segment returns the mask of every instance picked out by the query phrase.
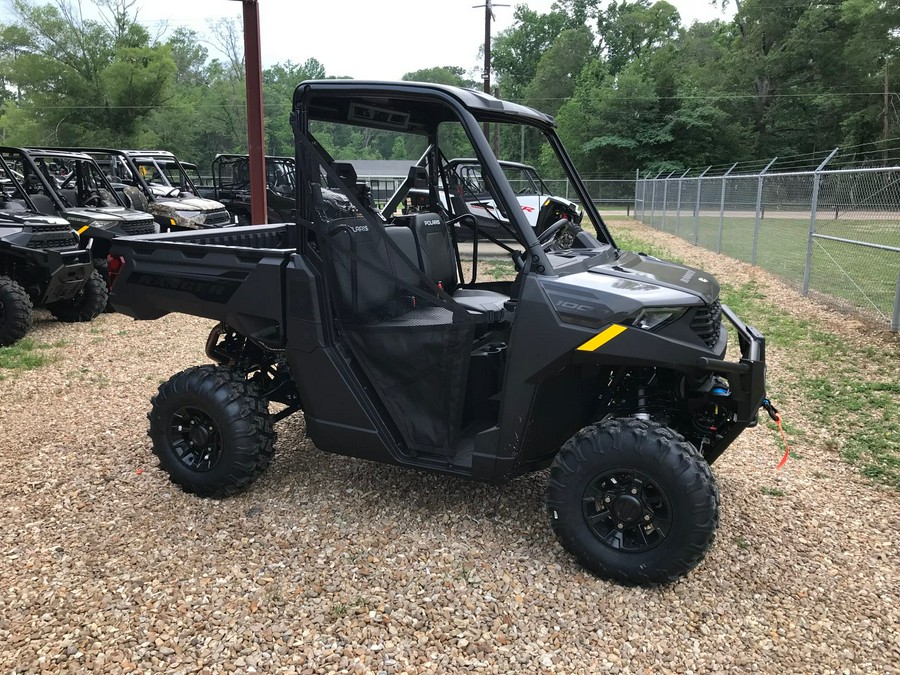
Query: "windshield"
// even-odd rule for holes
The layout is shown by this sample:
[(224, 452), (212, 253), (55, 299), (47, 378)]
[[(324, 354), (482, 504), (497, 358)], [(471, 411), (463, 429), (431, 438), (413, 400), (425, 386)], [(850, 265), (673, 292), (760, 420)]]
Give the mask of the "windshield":
[[(561, 257), (583, 259), (610, 252), (605, 237), (595, 238), (595, 225), (601, 222), (575, 174), (567, 172), (568, 163), (556, 153), (560, 146), (552, 131), (517, 123), (490, 123), (487, 136), (500, 166), (484, 166), (480, 159), (481, 141), (463, 121), (439, 121), (430, 129), (424, 124), (421, 133), (367, 127), (362, 123), (311, 120), (309, 129), (316, 145), (348, 191), (364, 206), (388, 224), (402, 224), (408, 216), (418, 213), (434, 214), (449, 223), (460, 246), (463, 269), (469, 257), (497, 256), (512, 260), (517, 268), (535, 261), (534, 255), (527, 259), (523, 253), (536, 237), (546, 252), (553, 255), (552, 268), (571, 264)], [(473, 238), (486, 243), (478, 248), (467, 243)], [(447, 120), (448, 116), (434, 112), (434, 118)], [(539, 261), (541, 269), (547, 271), (545, 262)]]

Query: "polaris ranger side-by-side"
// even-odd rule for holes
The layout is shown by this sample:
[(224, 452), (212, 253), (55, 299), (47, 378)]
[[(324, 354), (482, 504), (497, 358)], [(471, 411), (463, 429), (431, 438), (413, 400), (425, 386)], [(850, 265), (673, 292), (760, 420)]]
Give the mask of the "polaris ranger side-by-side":
[(216, 228), (232, 224), (230, 215), (221, 203), (200, 197), (197, 189), (187, 173), (172, 153), (165, 151), (146, 151), (99, 148), (64, 148), (71, 151), (87, 154), (94, 158), (104, 171), (114, 188), (126, 198), (126, 204), (134, 209), (152, 214), (161, 232)]
[[(719, 495), (709, 466), (756, 418), (765, 394), (764, 338), (719, 301), (719, 284), (705, 272), (618, 249), (556, 136), (554, 120), (543, 113), (472, 91), (431, 84), (332, 80), (304, 82), (295, 90), (292, 118), (296, 147), (298, 216), (296, 223), (122, 238), (113, 242), (109, 265), (116, 308), (141, 320), (181, 312), (219, 320), (207, 342), (207, 355), (218, 365), (196, 366), (173, 376), (153, 397), (149, 432), (162, 468), (186, 491), (219, 498), (246, 488), (268, 467), (274, 453), (273, 422), (302, 410), (307, 434), (320, 450), (496, 483), (550, 466), (546, 506), (561, 545), (597, 575), (629, 583), (667, 582), (684, 574), (700, 562), (713, 540), (719, 517)], [(343, 125), (377, 134), (403, 135), (407, 147), (425, 146), (425, 161), (412, 169), (400, 192), (424, 184), (431, 210), (387, 218), (368, 204), (350, 172), (329, 156), (318, 136)], [(510, 137), (519, 138), (519, 125), (543, 139), (542, 157), (555, 156), (581, 202), (589, 232), (563, 217), (538, 235), (528, 223), (479, 124), (515, 126)], [(509, 253), (512, 282), (478, 276), (478, 219), (448, 193), (455, 190), (447, 156), (476, 156), (490, 197), (507, 213), (510, 242), (493, 241)], [(456, 223), (474, 229), (473, 260), (462, 257), (454, 236)], [(742, 357), (726, 361), (727, 333), (723, 318), (735, 329)], [(561, 250), (555, 239), (567, 231), (572, 245)], [(276, 414), (267, 412), (271, 400), (287, 406)]]
[(96, 292), (101, 294), (104, 306), (106, 301), (106, 286), (94, 270), (89, 252), (78, 249), (78, 237), (65, 219), (40, 214), (13, 172), (0, 155), (0, 346), (12, 345), (25, 336), (31, 328), (33, 307), (47, 307), (56, 318), (65, 321), (89, 320), (101, 311), (90, 302)]
[[(0, 152), (10, 165), (20, 167), (26, 189), (32, 202), (44, 214), (64, 218), (78, 235), (81, 248), (89, 249), (96, 267), (106, 284), (106, 267), (110, 241), (116, 236), (150, 234), (158, 231), (152, 217), (147, 213), (126, 208), (120, 196), (110, 184), (97, 164), (90, 156), (60, 150), (1, 147)], [(99, 303), (99, 296), (92, 299)]]
[[(248, 155), (230, 154), (219, 154), (214, 159), (211, 165), (213, 184), (212, 198), (222, 203), (235, 218), (237, 224), (246, 225), (251, 223), (251, 199)], [(271, 223), (293, 222), (296, 218), (295, 183), (295, 170), (294, 157), (265, 156), (266, 173), (267, 221)]]

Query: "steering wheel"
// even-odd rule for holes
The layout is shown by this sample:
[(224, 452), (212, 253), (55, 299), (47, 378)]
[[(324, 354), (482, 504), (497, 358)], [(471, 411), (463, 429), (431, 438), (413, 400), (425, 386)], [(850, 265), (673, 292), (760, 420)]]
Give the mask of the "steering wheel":
[(564, 228), (569, 227), (570, 221), (565, 218), (561, 218), (543, 231), (538, 237), (538, 242), (542, 247), (544, 251), (549, 251), (550, 247), (554, 244), (556, 235)]
[(97, 191), (90, 191), (87, 195), (83, 201), (84, 206), (97, 207), (102, 207), (105, 203), (103, 198), (101, 194)]

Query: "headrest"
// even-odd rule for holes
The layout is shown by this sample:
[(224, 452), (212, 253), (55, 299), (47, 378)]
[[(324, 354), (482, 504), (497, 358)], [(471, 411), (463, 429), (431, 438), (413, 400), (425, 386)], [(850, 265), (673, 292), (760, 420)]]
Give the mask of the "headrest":
[(424, 212), (409, 215), (409, 226), (418, 232), (428, 233), (445, 229), (444, 223), (440, 215), (436, 213)]
[(345, 184), (355, 186), (357, 182), (357, 174), (352, 164), (345, 162), (334, 162), (332, 167)]
[(411, 166), (409, 170), (407, 179), (410, 184), (410, 188), (424, 189), (428, 187), (428, 176), (427, 171), (424, 167), (416, 166)]

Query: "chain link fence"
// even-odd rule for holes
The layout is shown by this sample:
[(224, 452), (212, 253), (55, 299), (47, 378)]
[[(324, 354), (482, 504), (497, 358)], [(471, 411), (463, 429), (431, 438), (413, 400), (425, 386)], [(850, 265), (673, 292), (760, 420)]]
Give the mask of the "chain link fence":
[(693, 175), (689, 172), (640, 177), (635, 182), (634, 207), (635, 219), (703, 247), (761, 267), (785, 279), (807, 295), (811, 291), (821, 293), (834, 302), (858, 309), (890, 324), (892, 331), (900, 331), (900, 166), (830, 168), (837, 153), (836, 149), (813, 170), (795, 171), (772, 170), (776, 160), (744, 172), (735, 165)]

